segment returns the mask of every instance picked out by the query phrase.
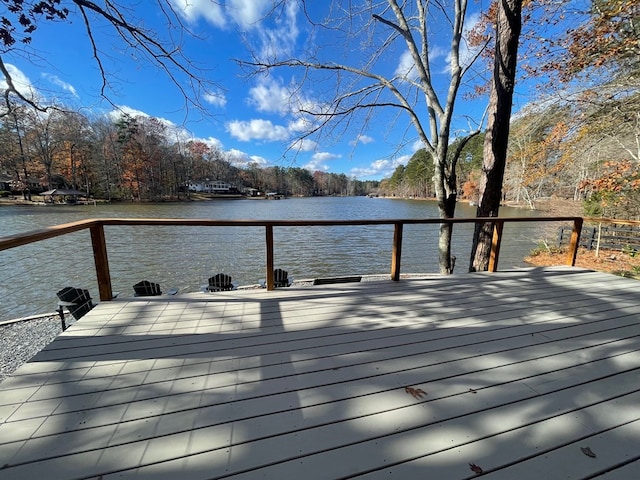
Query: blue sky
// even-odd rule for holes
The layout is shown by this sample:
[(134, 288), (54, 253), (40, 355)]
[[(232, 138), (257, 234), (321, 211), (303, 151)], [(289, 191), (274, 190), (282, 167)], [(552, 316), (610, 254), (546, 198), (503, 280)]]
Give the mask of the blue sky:
[[(194, 71), (211, 83), (196, 91), (191, 90), (184, 76), (176, 74), (179, 82), (204, 108), (205, 112), (187, 106), (177, 87), (164, 74), (116, 37), (112, 29), (97, 23), (93, 31), (109, 81), (106, 93), (111, 102), (126, 112), (157, 117), (171, 127), (177, 138), (204, 141), (220, 149), (231, 162), (241, 166), (253, 161), (263, 165), (295, 166), (352, 176), (362, 180), (387, 178), (399, 164), (405, 164), (420, 145), (407, 117), (388, 109), (367, 120), (355, 119), (352, 123), (319, 138), (309, 138), (296, 143), (306, 120), (292, 108), (292, 97), (297, 105), (320, 105), (330, 89), (326, 72), (300, 91), (293, 91), (292, 86), (302, 72), (283, 69), (268, 75), (249, 76), (234, 59), (251, 60), (250, 49), (258, 55), (295, 55), (305, 48), (327, 46), (322, 52), (335, 61), (359, 63), (366, 47), (354, 40), (333, 38), (310, 28), (297, 2), (293, 1), (274, 18), (264, 19), (273, 0), (168, 0), (183, 23), (193, 36), (177, 29), (168, 31), (156, 1), (135, 2), (135, 16), (144, 19), (145, 27), (158, 31), (161, 37), (181, 38), (181, 53), (193, 63)], [(111, 113), (114, 107), (100, 97), (101, 78), (80, 16), (71, 15), (71, 22), (39, 22), (31, 47), (39, 56), (30, 55), (25, 51), (14, 51), (2, 56), (15, 80), (19, 80), (24, 91), (28, 86), (41, 98), (57, 101), (94, 115)], [(448, 81), (446, 27), (436, 22), (431, 56), (435, 83), (443, 90)], [(481, 117), (487, 99), (471, 101), (460, 98), (457, 105), (453, 133), (463, 135), (473, 121)], [(381, 61), (379, 68), (389, 75), (410, 67), (403, 43), (398, 43)], [(329, 2), (307, 2), (311, 15), (319, 19), (327, 14)], [(470, 12), (468, 24), (477, 21), (477, 14)], [(479, 4), (470, 2), (475, 10)]]

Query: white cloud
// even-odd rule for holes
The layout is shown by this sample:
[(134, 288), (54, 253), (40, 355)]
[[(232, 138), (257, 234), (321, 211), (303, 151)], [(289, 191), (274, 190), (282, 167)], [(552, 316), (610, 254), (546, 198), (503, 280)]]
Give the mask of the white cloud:
[(432, 62), (439, 58), (448, 56), (449, 50), (441, 47), (440, 47), (435, 46), (430, 49), (429, 54), (429, 58), (430, 62)]
[(209, 137), (205, 139), (197, 138), (191, 138), (191, 140), (196, 141), (200, 141), (204, 143), (210, 147), (210, 148), (218, 150), (222, 150), (223, 149), (223, 145), (222, 141), (214, 137)]
[[(399, 60), (394, 75), (411, 80), (417, 80), (418, 74), (413, 58), (408, 50), (404, 51)], [(447, 61), (450, 61), (447, 55), (448, 51), (442, 48), (436, 46), (432, 46), (429, 51), (429, 61), (432, 65), (438, 58), (447, 56)]]
[(360, 144), (367, 144), (371, 143), (375, 141), (374, 138), (371, 137), (367, 135), (358, 135), (355, 140), (350, 141), (349, 144), (353, 146)]
[(405, 78), (414, 78), (417, 74), (415, 67), (415, 63), (409, 51), (404, 51), (400, 58), (398, 65), (395, 70), (394, 75), (399, 76)]
[[(14, 86), (18, 92), (26, 98), (35, 102), (42, 103), (47, 101), (42, 92), (46, 94), (51, 93), (53, 89), (49, 88), (39, 90), (29, 78), (18, 68), (11, 64), (4, 64), (11, 78)], [(41, 77), (45, 79), (52, 84), (71, 94), (74, 98), (79, 98), (76, 89), (70, 84), (65, 82), (55, 75), (47, 73), (42, 73)], [(7, 88), (6, 80), (3, 75), (0, 79), (0, 90), (3, 91)]]
[(206, 93), (203, 97), (206, 102), (212, 105), (219, 107), (224, 107), (227, 102), (225, 95), (221, 92), (216, 92), (212, 93)]
[[(18, 68), (11, 64), (4, 64), (12, 80), (14, 88), (22, 95), (29, 100), (38, 101), (40, 96), (37, 92), (29, 78)], [(9, 87), (4, 76), (0, 81), (0, 90), (4, 91)]]
[(289, 123), (288, 127), (291, 132), (304, 132), (310, 130), (312, 123), (310, 119), (306, 117), (301, 116), (294, 120)]
[(255, 106), (258, 111), (265, 112), (275, 112), (285, 114), (291, 112), (292, 94), (288, 89), (272, 79), (268, 78), (264, 78), (259, 80), (258, 84), (250, 89), (249, 94), (250, 95), (249, 102), (251, 105)]
[(314, 141), (307, 138), (302, 139), (298, 139), (292, 143), (290, 148), (294, 150), (306, 152), (314, 151), (317, 148), (318, 144)]
[(303, 168), (310, 171), (310, 172), (321, 171), (327, 172), (331, 169), (330, 168), (329, 166), (321, 162), (309, 161), (311, 162), (309, 162), (303, 166)]
[(312, 160), (303, 166), (303, 168), (312, 172), (319, 171), (325, 171), (325, 172), (329, 171), (330, 167), (325, 163), (320, 161), (316, 161)]
[(50, 82), (68, 92), (72, 94), (74, 97), (79, 98), (76, 89), (70, 84), (62, 80), (58, 76), (47, 73), (42, 73), (43, 77), (47, 79)]
[(249, 121), (232, 121), (227, 124), (227, 129), (231, 135), (241, 141), (259, 140), (276, 141), (286, 141), (289, 137), (289, 130), (283, 126), (275, 125), (269, 120), (254, 119)]
[(296, 2), (287, 2), (285, 9), (284, 22), (278, 16), (276, 22), (277, 27), (272, 31), (261, 27), (262, 22), (272, 5), (272, 0), (227, 0), (226, 3), (209, 0), (169, 0), (177, 13), (190, 23), (194, 23), (201, 19), (218, 28), (224, 28), (231, 22), (237, 25), (241, 30), (246, 31), (263, 28), (258, 34), (264, 43), (264, 37), (281, 39), (297, 35), (297, 26), (290, 24), (290, 15), (297, 13), (298, 8)]
[(169, 0), (176, 11), (189, 22), (194, 23), (201, 18), (218, 28), (222, 28), (226, 26), (229, 20), (231, 20), (243, 29), (250, 29), (257, 26), (271, 4), (270, 0), (227, 0), (226, 4), (221, 2), (217, 2), (210, 0)]
[(225, 151), (225, 156), (228, 161), (246, 163), (249, 158), (249, 155), (245, 152), (236, 149), (232, 149), (226, 152)]
[(396, 158), (391, 162), (392, 166), (393, 170), (394, 169), (401, 165), (407, 165), (410, 160), (412, 156), (413, 155), (403, 155), (401, 156)]
[(328, 152), (316, 152), (312, 157), (313, 161), (319, 161), (324, 162), (332, 160), (341, 158), (341, 155), (337, 154), (333, 154)]
[(258, 111), (285, 115), (290, 113), (298, 115), (298, 122), (300, 127), (291, 127), (299, 130), (303, 130), (308, 126), (309, 122), (301, 113), (301, 110), (312, 111), (317, 111), (321, 108), (310, 98), (302, 96), (294, 84), (290, 87), (283, 85), (281, 81), (268, 77), (264, 77), (259, 80), (255, 86), (250, 89), (248, 103), (256, 108)]
[(262, 157), (255, 155), (251, 155), (250, 158), (251, 162), (249, 163), (255, 163), (262, 167), (269, 165), (269, 161), (263, 157)]
[(411, 157), (410, 155), (404, 155), (392, 160), (388, 159), (382, 159), (372, 162), (369, 167), (358, 167), (350, 170), (350, 176), (354, 176), (357, 178), (373, 177), (382, 178), (390, 177), (398, 166), (407, 164)]
[(299, 32), (297, 24), (298, 2), (290, 1), (286, 3), (284, 15), (274, 16), (275, 20), (275, 28), (263, 28), (258, 32), (261, 44), (261, 55), (263, 59), (269, 59), (278, 58), (282, 56), (289, 56), (293, 51)]
[(142, 117), (143, 119), (151, 116), (145, 112), (133, 108), (125, 105), (118, 105), (116, 110), (113, 110), (108, 113), (108, 115), (111, 119), (115, 120), (119, 119), (122, 115), (126, 115), (133, 118)]
[(327, 163), (342, 157), (338, 154), (334, 154), (327, 152), (317, 152), (312, 156), (311, 161), (306, 164), (303, 168), (311, 171), (315, 171), (319, 170), (324, 171), (329, 171), (330, 167)]
[(359, 167), (350, 169), (349, 176), (354, 177), (358, 179), (373, 177), (377, 177), (379, 176), (377, 171), (371, 168)]
[(350, 170), (350, 174), (356, 176), (357, 178), (364, 177), (380, 176), (384, 176), (383, 173), (387, 171), (392, 170), (391, 168), (392, 162), (389, 160), (378, 160), (373, 162), (367, 167), (357, 167)]
[(425, 148), (425, 144), (420, 140), (415, 140), (417, 141), (414, 141), (411, 147), (411, 151), (414, 153), (421, 149)]
[(250, 155), (245, 152), (236, 149), (232, 149), (224, 153), (224, 156), (227, 161), (233, 165), (239, 168), (246, 168), (248, 165), (253, 163), (258, 165), (259, 167), (263, 167), (267, 166), (269, 162), (265, 158), (258, 156), (254, 155)]
[(271, 2), (268, 0), (228, 0), (227, 5), (227, 10), (230, 16), (234, 19), (237, 24), (246, 29), (249, 29), (256, 26), (263, 17)]
[[(301, 109), (312, 111), (318, 109), (317, 105), (310, 99), (302, 97), (296, 89), (287, 87), (277, 80), (265, 77), (259, 80), (257, 84), (249, 90), (248, 103), (253, 106), (260, 112), (278, 114), (282, 116), (289, 116), (286, 125), (275, 125), (267, 120), (259, 120), (255, 119), (248, 122), (231, 122), (228, 126), (230, 133), (235, 137), (241, 140), (246, 141), (253, 139), (260, 139), (273, 141), (280, 140), (286, 140), (311, 130), (314, 119), (309, 115), (301, 113)], [(295, 141), (290, 147), (303, 151), (312, 151), (318, 146), (309, 139)], [(269, 130), (269, 134), (263, 133)]]
[(226, 20), (222, 6), (216, 2), (212, 2), (209, 0), (170, 0), (173, 7), (179, 14), (189, 22), (193, 23), (197, 22), (200, 17), (209, 23), (219, 28), (226, 26)]
[[(234, 120), (227, 124), (227, 131), (235, 138), (241, 141), (261, 140), (268, 141), (286, 141), (305, 131), (309, 128), (309, 121), (302, 118), (298, 118), (285, 125), (277, 125), (269, 120), (259, 119), (254, 119), (247, 121)], [(304, 141), (300, 144), (305, 152), (316, 148), (309, 141)], [(298, 149), (298, 145), (294, 142), (293, 147)]]

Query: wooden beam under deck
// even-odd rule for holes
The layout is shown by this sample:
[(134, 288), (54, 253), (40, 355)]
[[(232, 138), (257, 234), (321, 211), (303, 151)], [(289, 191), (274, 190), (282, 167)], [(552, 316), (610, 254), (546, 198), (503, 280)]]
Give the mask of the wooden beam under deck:
[(636, 281), (568, 267), (559, 267), (407, 280), (351, 283), (281, 289), (239, 291), (116, 300), (100, 304), (0, 386), (0, 479), (44, 478), (243, 479), (424, 478), (475, 479), (474, 464), (490, 479), (586, 478), (607, 471), (605, 478), (640, 478), (640, 290)]

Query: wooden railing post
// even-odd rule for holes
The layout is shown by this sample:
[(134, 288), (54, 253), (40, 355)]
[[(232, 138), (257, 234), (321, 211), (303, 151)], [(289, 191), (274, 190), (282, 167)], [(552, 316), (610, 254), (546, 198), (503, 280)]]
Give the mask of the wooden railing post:
[(274, 254), (273, 231), (273, 226), (269, 224), (265, 226), (266, 244), (266, 280), (267, 290), (273, 290), (275, 289), (273, 273), (274, 269)]
[(567, 265), (574, 266), (576, 260), (579, 244), (583, 223), (583, 219), (578, 217), (574, 219), (574, 223), (573, 228), (571, 235), (569, 246), (567, 261)]
[(394, 281), (399, 281), (400, 277), (401, 254), (402, 252), (403, 223), (394, 223), (394, 237), (392, 249), (391, 279)]
[(90, 233), (92, 244), (97, 279), (99, 291), (99, 297), (101, 301), (109, 301), (113, 299), (113, 295), (109, 269), (105, 237), (104, 232), (104, 228), (102, 224), (95, 224), (90, 227)]
[(501, 244), (504, 221), (496, 219), (493, 224), (493, 232), (490, 255), (488, 267), (488, 272), (496, 272), (498, 268), (498, 262)]

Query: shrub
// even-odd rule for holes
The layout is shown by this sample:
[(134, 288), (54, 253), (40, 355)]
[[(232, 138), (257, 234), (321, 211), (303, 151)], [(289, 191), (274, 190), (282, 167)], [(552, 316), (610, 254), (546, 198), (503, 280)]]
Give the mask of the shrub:
[(555, 254), (560, 254), (565, 252), (565, 249), (561, 247), (551, 246), (545, 241), (540, 241), (530, 252), (529, 256), (534, 257), (544, 253)]

